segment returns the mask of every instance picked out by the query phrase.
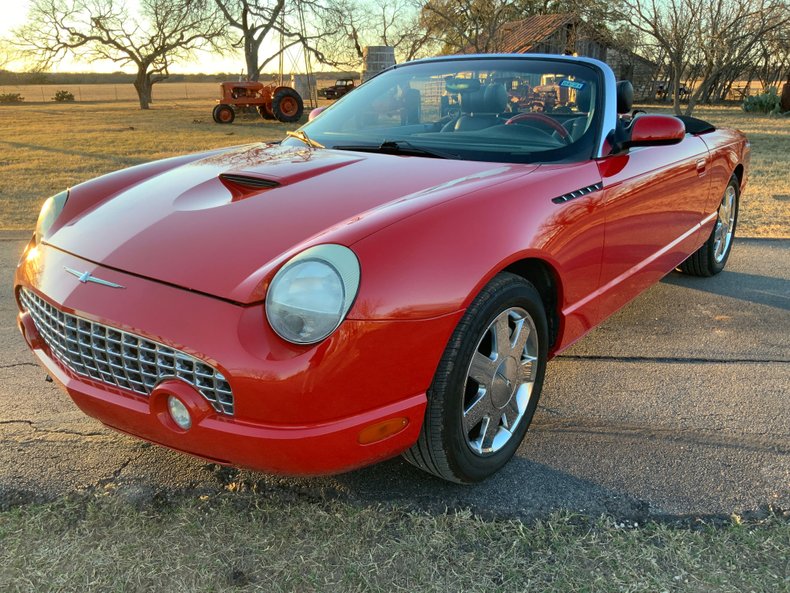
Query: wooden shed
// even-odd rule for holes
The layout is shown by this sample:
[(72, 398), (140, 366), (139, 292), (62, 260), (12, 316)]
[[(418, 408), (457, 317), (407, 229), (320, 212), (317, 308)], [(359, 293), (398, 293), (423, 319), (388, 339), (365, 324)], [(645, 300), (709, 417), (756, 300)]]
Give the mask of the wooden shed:
[(585, 56), (602, 60), (606, 60), (607, 48), (598, 32), (575, 14), (567, 13), (563, 14), (554, 14), (536, 15), (523, 19), (506, 23), (501, 27), (496, 45), (498, 51), (505, 53), (543, 53)]
[(629, 50), (624, 49), (608, 48), (606, 61), (610, 66), (619, 80), (626, 79), (631, 81), (634, 87), (635, 100), (645, 100), (654, 98), (657, 88), (656, 78), (659, 68), (657, 64)]

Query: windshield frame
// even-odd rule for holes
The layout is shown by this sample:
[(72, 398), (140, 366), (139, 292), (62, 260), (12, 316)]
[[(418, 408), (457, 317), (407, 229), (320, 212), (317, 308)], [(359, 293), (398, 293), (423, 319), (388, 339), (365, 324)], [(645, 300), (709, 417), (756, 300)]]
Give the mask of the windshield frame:
[[(616, 120), (616, 113), (612, 100), (615, 83), (613, 72), (606, 64), (594, 59), (558, 55), (536, 54), (476, 54), (459, 56), (443, 56), (398, 64), (390, 67), (372, 77), (357, 88), (362, 89), (374, 81), (395, 71), (436, 64), (447, 63), (458, 64), (458, 71), (481, 69), (485, 70), (508, 69), (507, 62), (559, 63), (576, 67), (582, 67), (590, 72), (590, 78), (597, 86), (594, 102), (594, 113), (592, 117), (589, 131), (592, 136), (592, 142), (587, 140), (580, 146), (578, 140), (569, 146), (577, 145), (572, 150), (563, 151), (564, 147), (556, 149), (520, 153), (517, 158), (514, 153), (509, 154), (504, 148), (500, 153), (503, 157), (500, 162), (552, 163), (563, 162), (579, 162), (603, 156), (606, 139)], [(334, 104), (324, 109), (320, 117), (304, 125), (300, 129), (311, 135), (311, 129), (315, 123), (348, 101), (359, 100), (359, 96), (346, 95)], [(495, 160), (484, 156), (469, 154), (457, 157), (462, 160)], [(413, 143), (418, 143), (409, 135), (405, 135), (403, 139)], [(489, 62), (485, 67), (477, 66), (481, 62)], [(435, 146), (426, 143), (426, 148)], [(392, 139), (384, 138), (384, 142)]]

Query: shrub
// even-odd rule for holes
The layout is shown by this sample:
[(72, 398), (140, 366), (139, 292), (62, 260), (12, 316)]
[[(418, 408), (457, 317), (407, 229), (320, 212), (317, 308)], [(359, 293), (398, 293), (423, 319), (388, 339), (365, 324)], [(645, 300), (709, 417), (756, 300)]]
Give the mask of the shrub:
[(24, 101), (24, 97), (22, 97), (20, 93), (7, 93), (3, 94), (0, 94), (0, 103), (19, 103)]
[(59, 90), (54, 94), (53, 100), (57, 102), (73, 102), (75, 99), (74, 95), (70, 92), (65, 90)]
[(775, 88), (769, 88), (767, 92), (754, 96), (750, 96), (745, 99), (742, 105), (743, 111), (751, 113), (777, 114), (781, 113), (780, 98)]

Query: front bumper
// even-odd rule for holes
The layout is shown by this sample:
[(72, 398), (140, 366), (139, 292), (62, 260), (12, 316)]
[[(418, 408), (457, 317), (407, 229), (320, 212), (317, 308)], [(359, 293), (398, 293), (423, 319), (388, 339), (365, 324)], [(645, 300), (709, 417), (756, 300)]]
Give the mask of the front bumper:
[[(111, 427), (162, 445), (218, 462), (271, 472), (298, 475), (337, 473), (397, 455), (416, 442), (423, 419), (427, 389), (445, 345), (462, 312), (433, 319), (416, 321), (347, 321), (327, 340), (310, 348), (285, 343), (267, 327), (262, 305), (243, 306), (106, 268), (43, 245), (31, 256), (29, 248), (16, 273), (16, 290), (29, 289), (61, 311), (142, 336), (180, 350), (217, 368), (230, 384), (234, 395), (233, 416), (218, 413), (193, 387), (174, 378), (162, 378), (148, 397), (80, 375), (63, 366), (54, 356), (26, 312), (19, 313), (20, 329), (44, 369), (63, 386), (80, 409)], [(405, 426), (391, 437), (361, 445), (360, 433), (371, 426), (392, 418), (404, 418)], [(186, 404), (194, 421), (189, 431), (178, 429), (166, 412), (167, 396), (175, 395)], [(82, 270), (125, 287), (121, 290), (83, 283), (63, 271), (65, 267)]]

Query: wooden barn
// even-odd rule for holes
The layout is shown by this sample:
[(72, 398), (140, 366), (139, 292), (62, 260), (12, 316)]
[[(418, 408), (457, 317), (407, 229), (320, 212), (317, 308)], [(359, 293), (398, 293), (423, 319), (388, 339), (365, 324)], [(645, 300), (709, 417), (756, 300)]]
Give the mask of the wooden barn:
[(654, 98), (657, 88), (656, 78), (660, 67), (655, 63), (631, 51), (623, 49), (608, 48), (606, 61), (613, 70), (618, 80), (626, 79), (632, 81), (636, 100), (645, 100)]
[(608, 63), (612, 68), (617, 78), (631, 80), (634, 85), (636, 100), (652, 98), (655, 93), (655, 81), (658, 65), (629, 50), (608, 47), (607, 38), (574, 13), (536, 15), (523, 19), (506, 23), (501, 27), (495, 45), (497, 51), (504, 53), (539, 53), (573, 55), (592, 57)]
[(595, 29), (586, 23), (578, 16), (571, 13), (566, 14), (555, 14), (535, 15), (522, 20), (506, 22), (500, 30), (496, 45), (498, 51), (505, 53), (544, 53), (586, 56), (606, 61), (607, 47), (602, 38)]

